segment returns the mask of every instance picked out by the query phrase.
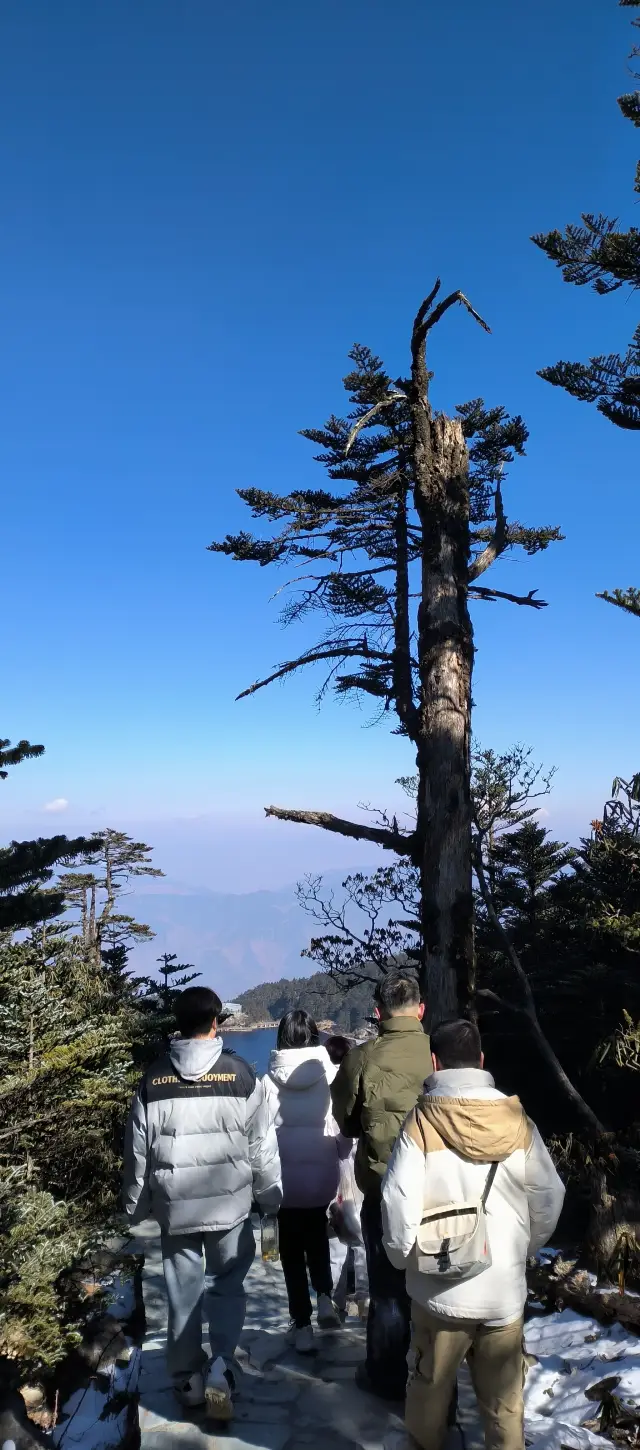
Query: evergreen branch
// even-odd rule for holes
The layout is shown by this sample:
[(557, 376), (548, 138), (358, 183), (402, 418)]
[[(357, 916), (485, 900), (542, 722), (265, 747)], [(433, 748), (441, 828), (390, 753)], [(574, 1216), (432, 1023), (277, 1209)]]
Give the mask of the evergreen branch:
[(346, 645), (332, 646), (328, 648), (312, 651), (296, 660), (287, 662), (266, 678), (257, 681), (238, 695), (237, 700), (248, 697), (260, 689), (306, 665), (315, 663), (323, 660), (356, 657), (389, 661), (390, 655), (386, 652), (371, 649), (365, 640), (357, 646)]
[(633, 615), (640, 617), (640, 589), (633, 587), (626, 590), (616, 589), (611, 592), (607, 591), (597, 593), (596, 597), (616, 606)]
[(488, 588), (481, 586), (472, 586), (469, 590), (469, 596), (487, 601), (492, 601), (496, 599), (503, 599), (521, 606), (529, 606), (535, 609), (540, 609), (547, 606), (547, 602), (533, 597), (538, 591), (532, 590), (525, 596), (518, 596), (508, 592)]
[(298, 810), (270, 806), (265, 808), (266, 816), (290, 822), (316, 826), (333, 833), (359, 840), (365, 840), (401, 855), (412, 856), (417, 844), (415, 832), (404, 835), (398, 830), (386, 829), (348, 821), (327, 812)]
[(379, 412), (398, 401), (406, 402), (406, 396), (404, 392), (397, 391), (378, 401), (358, 420), (349, 433), (344, 449), (344, 456), (348, 456), (352, 446), (361, 430), (368, 425)]
[(27, 759), (37, 758), (44, 754), (45, 747), (41, 745), (32, 745), (26, 740), (21, 740), (12, 747), (9, 739), (0, 739), (0, 775), (0, 779), (6, 779), (8, 772), (4, 767), (16, 765)]
[(13, 1125), (8, 1129), (3, 1130), (0, 1134), (1, 1140), (15, 1135), (49, 1120), (59, 1115), (59, 1107), (48, 1112), (18, 1124)]

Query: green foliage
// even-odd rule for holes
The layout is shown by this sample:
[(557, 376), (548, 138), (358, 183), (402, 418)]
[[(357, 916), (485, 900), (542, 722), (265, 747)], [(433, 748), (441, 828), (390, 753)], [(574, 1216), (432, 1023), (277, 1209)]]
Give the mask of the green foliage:
[[(117, 910), (119, 896), (131, 874), (162, 874), (149, 864), (149, 847), (111, 829), (103, 835), (69, 841), (64, 835), (0, 848), (0, 1353), (4, 1370), (16, 1379), (53, 1369), (77, 1340), (76, 1305), (66, 1297), (64, 1271), (112, 1226), (119, 1209), (122, 1129), (139, 1066), (156, 1046), (161, 1015), (144, 982), (135, 979), (128, 968), (129, 943), (152, 934), (148, 928)], [(23, 742), (9, 750), (5, 741), (0, 748), (0, 764), (5, 767), (43, 752)], [(91, 871), (77, 870), (83, 860)]]
[(277, 1021), (288, 1011), (303, 1006), (319, 1021), (330, 1020), (347, 1033), (363, 1025), (371, 1014), (372, 1002), (370, 979), (348, 989), (344, 980), (336, 983), (324, 970), (304, 978), (282, 979), (274, 983), (263, 983), (240, 994), (237, 999), (252, 1022)]
[[(397, 710), (399, 733), (404, 733), (420, 689), (415, 658), (405, 658), (403, 670), (399, 664), (400, 652), (410, 651), (417, 632), (417, 607), (412, 605), (405, 572), (417, 565), (424, 551), (423, 525), (414, 506), (411, 413), (404, 382), (394, 383), (378, 357), (360, 343), (348, 355), (353, 366), (342, 381), (352, 406), (344, 417), (331, 416), (321, 429), (302, 429), (302, 435), (321, 449), (315, 456), (337, 488), (294, 491), (284, 496), (253, 487), (238, 492), (254, 517), (274, 526), (276, 533), (266, 540), (244, 531), (211, 544), (209, 549), (238, 561), (290, 566), (294, 572), (281, 618), (286, 626), (311, 614), (320, 615), (326, 627), (316, 645), (246, 692), (315, 662), (326, 664), (329, 671), (319, 695), (330, 685), (339, 695), (359, 693)], [(469, 506), (472, 525), (469, 553), (471, 567), (495, 532), (498, 514), (501, 518), (500, 554), (521, 545), (530, 554), (562, 536), (556, 528), (530, 529), (503, 519), (500, 488), (506, 467), (526, 450), (527, 430), (520, 416), (511, 418), (502, 407), (487, 409), (480, 398), (457, 408), (470, 451)]]
[(12, 746), (9, 739), (0, 739), (0, 779), (6, 779), (8, 772), (7, 767), (17, 765), (26, 759), (39, 758), (44, 752), (44, 745), (32, 745), (27, 740), (21, 740)]
[(640, 589), (631, 586), (626, 590), (616, 589), (610, 592), (605, 591), (597, 596), (613, 604), (618, 607), (635, 616), (640, 618)]
[(96, 838), (77, 838), (70, 840), (62, 835), (49, 838), (39, 838), (33, 841), (13, 842), (8, 846), (0, 848), (0, 932), (23, 929), (59, 916), (64, 909), (66, 899), (64, 889), (58, 884), (50, 886), (58, 867), (96, 852)]
[[(563, 229), (537, 234), (532, 239), (560, 269), (565, 282), (579, 286), (590, 286), (601, 297), (628, 286), (635, 290), (640, 282), (640, 229), (632, 225), (627, 231), (620, 228), (618, 221), (602, 214), (584, 213), (580, 224), (570, 223)], [(640, 427), (640, 326), (637, 326), (627, 350), (617, 354), (592, 356), (587, 363), (562, 361), (541, 370), (539, 375), (553, 385), (561, 387), (579, 400), (595, 404), (600, 412), (616, 426), (637, 431)], [(623, 116), (636, 126), (640, 125), (640, 91), (619, 96), (618, 104)], [(635, 190), (640, 192), (640, 162), (636, 170)], [(637, 7), (637, 0), (618, 0), (621, 5)], [(600, 596), (620, 605), (620, 599), (606, 595)], [(639, 48), (634, 46), (631, 57), (638, 57)], [(632, 23), (637, 27), (640, 22), (636, 19)]]
[(75, 1337), (75, 1325), (67, 1320), (58, 1285), (59, 1275), (98, 1232), (105, 1231), (118, 1208), (120, 1166), (120, 1131), (136, 1074), (131, 1056), (132, 1022), (121, 1009), (111, 1007), (103, 980), (88, 968), (79, 939), (42, 927), (23, 942), (5, 941), (0, 951), (0, 1217), (2, 1232), (0, 1280), (0, 1352), (35, 1370), (49, 1368), (63, 1357)]

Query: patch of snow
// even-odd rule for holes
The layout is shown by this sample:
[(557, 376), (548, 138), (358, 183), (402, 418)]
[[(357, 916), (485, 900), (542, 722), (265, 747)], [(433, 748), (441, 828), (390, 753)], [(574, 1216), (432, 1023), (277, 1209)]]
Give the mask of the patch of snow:
[(538, 1450), (600, 1450), (611, 1449), (611, 1442), (585, 1427), (584, 1422), (597, 1418), (598, 1402), (586, 1398), (586, 1390), (613, 1372), (621, 1378), (614, 1394), (631, 1407), (640, 1401), (640, 1340), (618, 1324), (605, 1326), (592, 1319), (567, 1309), (527, 1322), (524, 1333), (526, 1351), (538, 1360), (529, 1370), (524, 1388), (526, 1441)]
[[(141, 1354), (139, 1348), (132, 1347), (127, 1365), (113, 1364), (105, 1374), (91, 1379), (88, 1385), (77, 1389), (63, 1407), (61, 1417), (52, 1433), (52, 1444), (68, 1450), (72, 1447), (80, 1450), (103, 1450), (120, 1445), (128, 1429), (128, 1406), (122, 1408), (119, 1413), (102, 1418), (108, 1403), (113, 1397), (124, 1392), (133, 1393), (137, 1387), (140, 1371)], [(107, 1389), (100, 1388), (106, 1381)]]

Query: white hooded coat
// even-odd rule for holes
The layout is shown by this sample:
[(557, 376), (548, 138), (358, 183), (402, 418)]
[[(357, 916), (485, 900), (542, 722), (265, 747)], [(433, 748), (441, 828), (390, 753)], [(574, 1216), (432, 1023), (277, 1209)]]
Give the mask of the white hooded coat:
[[(499, 1326), (520, 1319), (526, 1299), (526, 1260), (546, 1243), (555, 1228), (563, 1204), (564, 1188), (539, 1132), (526, 1115), (517, 1097), (507, 1097), (496, 1089), (492, 1075), (476, 1068), (438, 1070), (426, 1081), (424, 1094), (407, 1118), (388, 1165), (382, 1192), (383, 1242), (389, 1258), (397, 1268), (405, 1268), (408, 1295), (433, 1314), (450, 1321), (460, 1319)], [(492, 1264), (476, 1276), (458, 1283), (443, 1282), (419, 1271), (414, 1250), (423, 1212), (442, 1206), (481, 1198), (492, 1161), (499, 1164), (486, 1204), (486, 1221)]]
[(282, 1171), (283, 1207), (326, 1207), (334, 1198), (338, 1189), (340, 1161), (350, 1150), (351, 1142), (342, 1138), (332, 1113), (330, 1085), (337, 1072), (323, 1046), (275, 1050), (271, 1052), (268, 1072), (263, 1081), (270, 1119), (276, 1128)]
[(135, 1093), (125, 1134), (124, 1171), (124, 1202), (131, 1223), (138, 1223), (150, 1213), (168, 1234), (228, 1231), (249, 1216), (253, 1196), (265, 1212), (276, 1212), (281, 1202), (280, 1169), (276, 1136), (268, 1115), (263, 1086), (248, 1063), (225, 1047), (221, 1037), (172, 1039), (165, 1055), (150, 1066)]

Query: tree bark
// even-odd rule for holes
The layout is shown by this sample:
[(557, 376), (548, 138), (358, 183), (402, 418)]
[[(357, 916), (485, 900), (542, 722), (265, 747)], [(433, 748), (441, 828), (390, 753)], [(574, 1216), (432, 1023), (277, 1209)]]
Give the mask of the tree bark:
[(421, 877), (424, 988), (430, 1024), (470, 1009), (473, 995), (473, 913), (471, 855), (470, 725), (473, 636), (467, 601), (469, 537), (468, 453), (460, 422), (441, 415), (432, 418), (426, 396), (426, 364), (423, 347), (414, 352), (412, 403), (414, 440), (415, 500), (423, 531), (421, 598), (418, 622), (418, 652), (421, 687), (420, 726), (417, 755), (419, 777), (418, 831), (422, 844)]
[(552, 1266), (538, 1264), (528, 1269), (527, 1278), (529, 1286), (540, 1300), (547, 1303), (549, 1310), (568, 1308), (589, 1316), (604, 1324), (616, 1321), (638, 1333), (640, 1329), (640, 1299), (636, 1294), (630, 1295), (620, 1292), (612, 1287), (609, 1292), (593, 1285), (587, 1272), (577, 1269), (574, 1264), (567, 1265), (556, 1261)]

